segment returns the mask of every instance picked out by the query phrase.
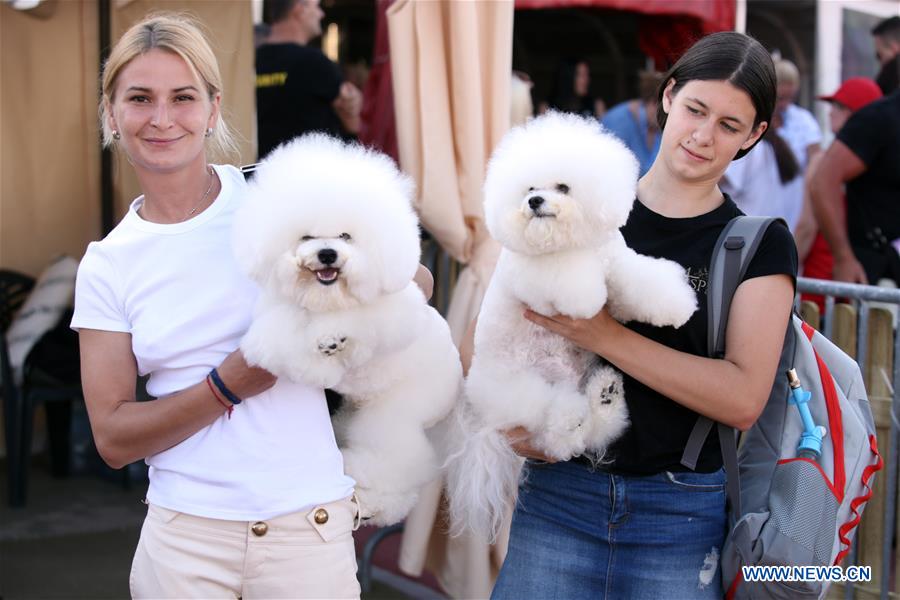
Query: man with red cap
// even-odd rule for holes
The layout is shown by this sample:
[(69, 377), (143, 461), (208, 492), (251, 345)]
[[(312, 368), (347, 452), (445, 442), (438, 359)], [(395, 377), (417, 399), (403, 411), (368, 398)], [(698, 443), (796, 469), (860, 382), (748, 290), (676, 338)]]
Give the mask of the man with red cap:
[[(874, 284), (884, 277), (900, 283), (900, 131), (900, 90), (880, 99), (864, 103), (875, 94), (868, 84), (854, 83), (846, 90), (844, 85), (834, 94), (825, 98), (834, 104), (850, 109), (851, 105), (862, 106), (852, 113), (837, 133), (837, 137), (823, 157), (811, 181), (810, 196), (817, 221), (834, 257), (833, 276), (835, 280)], [(842, 191), (846, 183), (846, 225), (842, 216), (843, 208)], [(840, 114), (831, 118), (842, 119)]]
[(833, 94), (820, 96), (817, 99), (831, 103), (830, 119), (832, 132), (837, 134), (851, 114), (870, 103), (882, 97), (882, 91), (873, 80), (863, 77), (856, 77), (846, 80)]
[[(795, 239), (800, 260), (803, 265), (802, 276), (818, 279), (831, 279), (834, 261), (825, 238), (818, 230), (818, 226), (814, 217), (810, 197), (810, 186), (823, 155), (819, 154), (813, 158), (808, 168), (805, 188), (803, 209), (795, 230)], [(882, 97), (882, 91), (872, 79), (856, 77), (846, 80), (833, 94), (820, 96), (817, 98), (830, 103), (829, 120), (832, 133), (837, 134), (851, 115), (859, 109)], [(825, 310), (822, 296), (812, 295), (804, 295), (802, 299), (817, 301), (821, 310)]]

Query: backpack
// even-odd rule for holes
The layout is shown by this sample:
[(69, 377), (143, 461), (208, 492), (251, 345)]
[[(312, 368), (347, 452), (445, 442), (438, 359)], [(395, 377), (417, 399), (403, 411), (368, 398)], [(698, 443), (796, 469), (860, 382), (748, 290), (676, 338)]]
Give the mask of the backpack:
[[(852, 537), (866, 502), (871, 498), (874, 473), (884, 466), (877, 448), (874, 422), (858, 363), (793, 313), (789, 323), (776, 376), (769, 399), (756, 424), (744, 433), (739, 448), (735, 429), (717, 423), (727, 482), (730, 528), (721, 554), (722, 576), (725, 598), (823, 598), (838, 569), (828, 569), (841, 563), (850, 550)], [(718, 359), (724, 357), (725, 330), (732, 297), (769, 225), (782, 219), (740, 216), (731, 220), (720, 235), (711, 258), (708, 293), (709, 355)], [(713, 422), (701, 415), (690, 436), (681, 462), (692, 470)], [(745, 581), (743, 567), (778, 567), (767, 574), (790, 581)], [(794, 368), (802, 389), (792, 391), (786, 372)], [(800, 408), (805, 395), (810, 418), (805, 428)], [(817, 436), (822, 449), (817, 459), (814, 454)], [(814, 429), (825, 426), (824, 440)], [(809, 449), (798, 456), (798, 443)]]

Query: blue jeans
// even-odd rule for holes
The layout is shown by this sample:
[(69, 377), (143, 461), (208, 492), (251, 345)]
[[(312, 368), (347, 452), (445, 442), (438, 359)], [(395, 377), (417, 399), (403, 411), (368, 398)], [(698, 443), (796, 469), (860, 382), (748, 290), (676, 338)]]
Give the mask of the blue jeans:
[(520, 486), (518, 503), (513, 517), (508, 552), (492, 594), (493, 599), (645, 599), (722, 598), (721, 572), (718, 560), (726, 533), (725, 476), (723, 470), (713, 473), (664, 473), (643, 477), (625, 477), (611, 474), (576, 463), (539, 464), (529, 461), (527, 480)]

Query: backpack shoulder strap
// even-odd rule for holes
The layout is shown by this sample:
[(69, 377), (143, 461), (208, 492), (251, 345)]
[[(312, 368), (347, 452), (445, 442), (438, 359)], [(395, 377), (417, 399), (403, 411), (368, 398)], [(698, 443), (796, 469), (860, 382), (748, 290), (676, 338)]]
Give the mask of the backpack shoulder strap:
[[(742, 279), (765, 233), (774, 222), (784, 220), (772, 217), (737, 216), (725, 226), (714, 247), (710, 264), (707, 289), (708, 331), (708, 356), (721, 359), (725, 352), (725, 334), (730, 306), (735, 292)], [(720, 423), (718, 429), (724, 464), (727, 476), (727, 491), (734, 512), (740, 515), (740, 486), (736, 447), (736, 432), (731, 428)], [(713, 425), (713, 421), (704, 416), (699, 416), (686, 445), (681, 461), (684, 466), (694, 469), (705, 441)]]
[(249, 180), (258, 167), (260, 163), (254, 163), (252, 164), (244, 165), (238, 168), (246, 180)]
[(765, 233), (771, 225), (777, 221), (785, 222), (781, 219), (772, 217), (739, 216), (732, 219), (721, 232), (713, 251), (710, 266), (707, 289), (708, 329), (708, 356), (721, 359), (724, 355), (725, 333), (730, 307), (734, 294), (744, 275)]

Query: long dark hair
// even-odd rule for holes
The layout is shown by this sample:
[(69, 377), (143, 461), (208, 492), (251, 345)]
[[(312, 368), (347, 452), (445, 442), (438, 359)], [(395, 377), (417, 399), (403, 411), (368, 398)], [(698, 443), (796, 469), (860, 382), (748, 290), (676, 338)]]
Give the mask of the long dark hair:
[[(726, 81), (747, 93), (756, 111), (753, 129), (764, 121), (771, 124), (776, 98), (776, 79), (773, 61), (761, 44), (752, 37), (736, 32), (718, 32), (702, 38), (687, 50), (664, 76), (658, 92), (657, 122), (661, 131), (665, 126), (668, 117), (663, 108), (663, 93), (670, 79), (674, 79), (673, 95), (691, 80), (709, 80)], [(742, 158), (752, 147), (738, 151), (735, 159)]]
[(775, 127), (769, 127), (762, 137), (763, 141), (771, 145), (774, 153), (781, 183), (785, 184), (792, 180), (800, 174), (800, 167), (795, 155), (788, 144), (777, 132)]
[(579, 113), (584, 107), (584, 97), (576, 96), (574, 87), (578, 65), (587, 61), (579, 57), (569, 57), (560, 62), (557, 69), (555, 81), (548, 102), (551, 108), (566, 112)]

